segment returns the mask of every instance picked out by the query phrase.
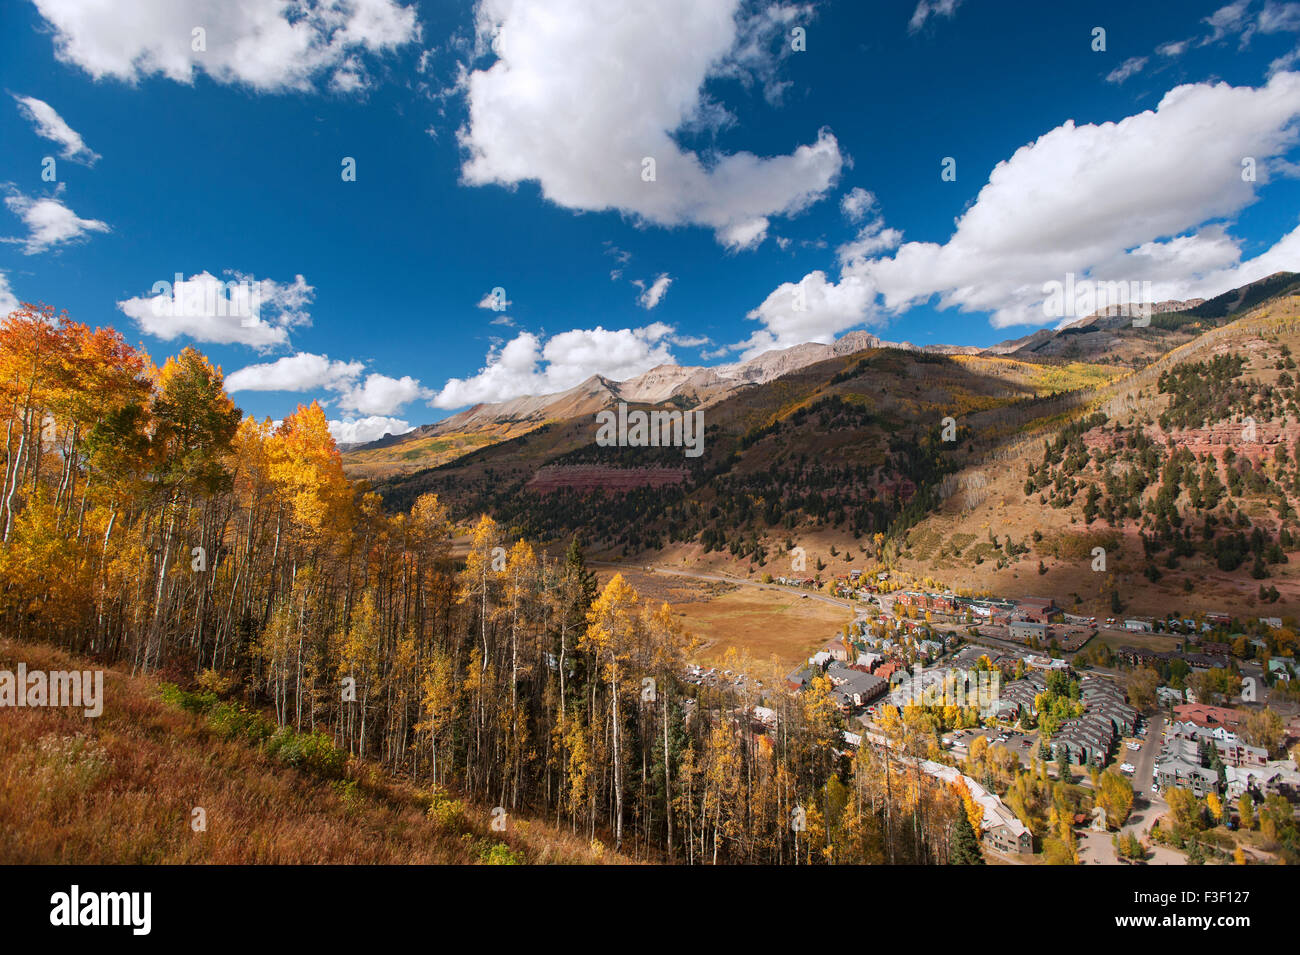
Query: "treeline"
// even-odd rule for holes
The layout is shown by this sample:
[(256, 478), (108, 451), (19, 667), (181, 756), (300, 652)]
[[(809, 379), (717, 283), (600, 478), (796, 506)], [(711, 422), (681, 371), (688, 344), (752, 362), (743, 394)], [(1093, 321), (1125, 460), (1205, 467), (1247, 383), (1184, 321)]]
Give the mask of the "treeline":
[(87, 328), (45, 307), (24, 306), (0, 322), (0, 411), (6, 418), (4, 485), (0, 492), (0, 626), (8, 634), (223, 692), (286, 726), (403, 776), (464, 795), (478, 805), (549, 817), (590, 839), (606, 839), (638, 858), (699, 862), (946, 862), (962, 799), (886, 752), (843, 753), (841, 717), (824, 677), (798, 698), (786, 693), (779, 669), (742, 660), (730, 664), (752, 676), (742, 687), (694, 687), (681, 681), (687, 643), (667, 607), (651, 608), (617, 575), (599, 593), (575, 540), (564, 559), (550, 559), (485, 516), (472, 524), (467, 554), (453, 559), (450, 543), (458, 530), (437, 498), (425, 494), (402, 513), (387, 513), (377, 495), (347, 480), (320, 406), (301, 407), (278, 425), (244, 416), (225, 392), (222, 372), (191, 347), (157, 367), (113, 330)]

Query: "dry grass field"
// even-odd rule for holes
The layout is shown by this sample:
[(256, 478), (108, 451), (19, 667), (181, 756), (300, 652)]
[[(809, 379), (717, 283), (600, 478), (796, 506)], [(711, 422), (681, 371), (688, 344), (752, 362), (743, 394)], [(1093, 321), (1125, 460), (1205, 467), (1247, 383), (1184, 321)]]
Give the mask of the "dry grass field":
[(795, 594), (749, 588), (739, 588), (734, 591), (706, 601), (674, 604), (673, 608), (689, 631), (701, 639), (701, 644), (696, 654), (701, 662), (718, 662), (728, 650), (747, 651), (752, 658), (764, 660), (774, 656), (787, 666), (793, 668), (840, 631), (853, 617), (852, 611), (810, 598), (804, 599)]
[[(158, 681), (105, 670), (103, 715), (89, 720), (81, 709), (44, 707), (0, 709), (0, 864), (188, 864), (309, 863), (364, 864), (581, 863), (628, 860), (593, 848), (586, 841), (543, 822), (511, 819), (506, 833), (491, 832), (489, 812), (394, 778), (368, 762), (348, 761), (339, 778), (328, 779), (273, 759), (261, 748), (219, 733), (207, 718), (164, 701)], [(21, 660), (32, 670), (87, 669), (95, 665), (48, 648), (0, 640), (0, 669), (13, 671)], [(206, 831), (196, 832), (191, 823), (196, 806), (206, 812)]]
[(693, 659), (704, 664), (719, 663), (729, 649), (748, 654), (753, 660), (767, 660), (775, 656), (783, 666), (792, 667), (804, 660), (854, 618), (852, 612), (845, 608), (778, 588), (756, 587), (656, 573), (640, 567), (618, 567), (603, 565), (594, 567), (602, 586), (617, 570), (647, 601), (668, 603), (688, 634), (697, 641)]

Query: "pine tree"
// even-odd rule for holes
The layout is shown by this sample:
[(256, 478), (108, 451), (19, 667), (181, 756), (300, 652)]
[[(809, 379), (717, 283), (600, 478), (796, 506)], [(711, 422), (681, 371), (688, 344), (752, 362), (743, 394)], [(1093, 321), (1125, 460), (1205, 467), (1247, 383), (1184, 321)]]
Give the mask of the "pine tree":
[(982, 865), (986, 864), (975, 833), (965, 812), (960, 812), (957, 816), (953, 829), (949, 861), (950, 865)]

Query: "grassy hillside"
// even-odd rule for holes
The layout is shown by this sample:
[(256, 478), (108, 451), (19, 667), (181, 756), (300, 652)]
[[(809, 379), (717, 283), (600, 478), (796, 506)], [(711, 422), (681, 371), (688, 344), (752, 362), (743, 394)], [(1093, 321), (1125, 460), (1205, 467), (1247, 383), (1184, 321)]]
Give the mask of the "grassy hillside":
[[(1292, 275), (1281, 274), (1179, 313), (1178, 333), (1187, 339), (1151, 364), (1129, 370), (1118, 366), (986, 356), (933, 356), (880, 348), (816, 364), (731, 397), (707, 410), (705, 456), (685, 461), (678, 449), (596, 448), (588, 420), (562, 422), (436, 468), (407, 475), (379, 486), (393, 506), (404, 507), (420, 492), (435, 491), (463, 519), (487, 512), (527, 535), (554, 541), (578, 530), (597, 553), (656, 564), (757, 576), (787, 572), (791, 547), (805, 548), (808, 573), (827, 577), (879, 561), (910, 578), (1008, 594), (1053, 593), (1077, 609), (1109, 615), (1116, 591), (1127, 612), (1258, 607), (1269, 615), (1290, 614), (1300, 602), (1300, 581), (1288, 556), (1300, 543), (1300, 396), (1293, 354), (1300, 353), (1300, 305)], [(644, 488), (620, 495), (567, 492), (538, 495), (527, 486), (537, 468), (550, 463), (675, 466), (689, 469), (689, 480), (677, 487)], [(1257, 423), (1259, 447), (1209, 452), (1249, 415)], [(958, 441), (942, 442), (939, 425), (946, 415), (956, 420)], [(1092, 549), (1107, 550), (1106, 571), (1092, 571)]]
[(480, 425), (474, 431), (443, 434), (416, 433), (394, 437), (345, 452), (343, 458), (345, 472), (350, 478), (375, 480), (444, 464), (474, 451), (526, 433), (536, 427), (536, 423), (508, 423)]
[[(1205, 333), (1147, 368), (1097, 390), (1067, 420), (1039, 421), (1012, 439), (981, 449), (954, 477), (959, 489), (897, 542), (901, 569), (1006, 593), (1052, 592), (1093, 613), (1109, 613), (1112, 589), (1129, 612), (1162, 614), (1171, 610), (1255, 608), (1271, 617), (1294, 613), (1300, 599), (1300, 580), (1294, 569), (1300, 500), (1300, 469), (1295, 458), (1300, 409), (1294, 356), (1300, 349), (1300, 298), (1285, 284), (1282, 291), (1228, 324)], [(1099, 545), (1108, 551), (1105, 573), (1091, 570), (1091, 549)], [(1247, 418), (1254, 422), (1254, 440), (1248, 440)], [(1224, 304), (1213, 299), (1205, 304), (1216, 312)]]
[[(104, 713), (94, 720), (71, 708), (5, 708), (0, 727), (0, 864), (238, 863), (582, 863), (627, 861), (545, 822), (510, 819), (505, 833), (490, 830), (490, 811), (394, 778), (365, 762), (345, 762), (324, 737), (272, 732), (274, 725), (232, 703), (112, 669), (105, 672)], [(0, 669), (13, 670), (21, 659), (30, 670), (83, 669), (96, 666), (49, 648), (0, 640)], [(206, 831), (195, 832), (190, 822), (196, 806), (206, 811)]]
[[(733, 557), (760, 562), (788, 536), (841, 527), (850, 540), (885, 531), (925, 501), (949, 468), (955, 444), (942, 441), (942, 419), (984, 414), (1012, 431), (1028, 416), (1067, 410), (1077, 390), (1110, 380), (1120, 372), (1110, 367), (1072, 363), (1045, 365), (994, 357), (942, 356), (889, 349), (873, 349), (805, 367), (766, 384), (750, 387), (704, 410), (705, 454), (687, 459), (680, 448), (598, 448), (593, 420), (586, 418), (552, 424), (517, 439), (486, 448), (443, 466), (395, 478), (377, 486), (389, 507), (406, 508), (420, 493), (435, 492), (465, 521), (485, 511), (525, 535), (546, 540), (562, 539), (579, 529), (595, 552), (623, 556), (694, 543), (705, 555), (721, 551)], [(690, 478), (680, 486), (640, 489), (620, 495), (567, 492), (540, 495), (527, 486), (539, 468), (546, 465), (662, 466), (686, 469)]]

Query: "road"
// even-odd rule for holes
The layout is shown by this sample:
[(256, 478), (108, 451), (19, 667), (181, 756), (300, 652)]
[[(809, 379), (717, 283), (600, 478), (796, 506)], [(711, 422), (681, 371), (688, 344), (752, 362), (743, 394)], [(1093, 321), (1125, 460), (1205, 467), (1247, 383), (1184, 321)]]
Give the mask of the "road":
[(590, 560), (587, 565), (594, 567), (600, 566), (636, 570), (708, 581), (721, 582), (770, 591), (775, 591), (794, 595), (798, 595), (848, 609), (856, 613), (866, 613), (868, 608), (860, 604), (811, 592), (797, 588), (759, 582), (727, 575), (695, 572), (643, 565), (639, 566), (614, 562)]
[(1142, 794), (1151, 794), (1152, 776), (1155, 760), (1163, 744), (1163, 736), (1165, 717), (1163, 713), (1159, 711), (1148, 719), (1147, 735), (1142, 748), (1133, 762), (1135, 769), (1132, 779), (1135, 793)]

